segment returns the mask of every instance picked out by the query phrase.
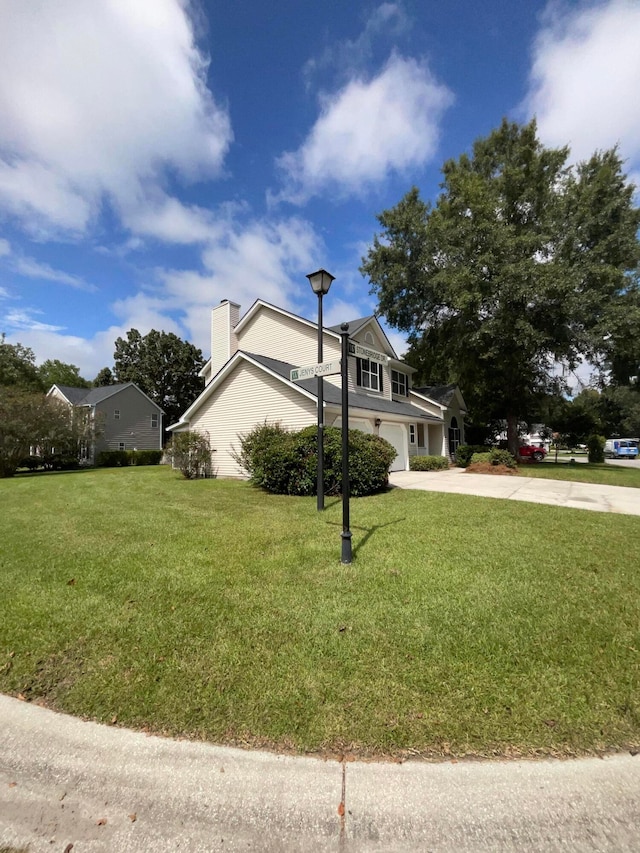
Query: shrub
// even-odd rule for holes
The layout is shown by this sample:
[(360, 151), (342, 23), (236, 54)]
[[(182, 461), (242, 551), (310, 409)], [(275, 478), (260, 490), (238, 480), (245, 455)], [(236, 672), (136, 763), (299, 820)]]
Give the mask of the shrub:
[(127, 450), (109, 450), (107, 451), (102, 451), (97, 455), (96, 464), (99, 467), (125, 467), (129, 465), (129, 458)]
[(487, 451), (473, 454), (471, 458), (471, 464), (483, 463), (487, 463), (493, 466), (497, 466), (501, 465), (510, 468), (515, 469), (517, 465), (515, 457), (506, 450), (496, 448), (492, 448)]
[(492, 465), (503, 465), (509, 468), (515, 469), (517, 466), (517, 462), (514, 456), (509, 451), (496, 448), (492, 448), (489, 453), (489, 460)]
[(471, 462), (471, 458), (474, 453), (486, 453), (490, 449), (485, 445), (458, 445), (455, 456), (456, 466), (466, 468)]
[(127, 451), (130, 465), (140, 466), (149, 465), (159, 465), (163, 455), (163, 450), (155, 450), (149, 449), (147, 450), (141, 450)]
[(411, 471), (430, 471), (445, 470), (449, 468), (449, 461), (446, 457), (442, 456), (424, 455), (426, 456), (414, 456), (409, 458), (409, 466)]
[(166, 451), (167, 455), (171, 460), (173, 467), (178, 468), (186, 479), (193, 479), (212, 476), (212, 455), (215, 451), (211, 449), (208, 435), (193, 431), (189, 431), (175, 434), (167, 446)]
[(42, 458), (38, 456), (32, 455), (21, 460), (18, 464), (18, 468), (27, 468), (29, 471), (33, 471), (44, 465)]
[[(312, 495), (316, 493), (317, 481), (317, 426), (310, 426), (298, 432), (289, 432), (279, 424), (265, 423), (255, 426), (248, 434), (239, 437), (241, 449), (234, 453), (234, 458), (249, 476), (251, 482), (273, 493), (297, 495)], [(396, 454), (395, 449), (384, 439), (355, 430), (349, 430), (349, 457), (350, 493), (354, 496), (363, 496), (384, 488), (388, 482), (388, 469)], [(324, 494), (336, 494), (341, 491), (342, 459), (342, 429), (328, 427), (324, 429)]]
[(604, 463), (605, 459), (604, 455), (605, 439), (603, 436), (593, 434), (587, 438), (588, 463)]

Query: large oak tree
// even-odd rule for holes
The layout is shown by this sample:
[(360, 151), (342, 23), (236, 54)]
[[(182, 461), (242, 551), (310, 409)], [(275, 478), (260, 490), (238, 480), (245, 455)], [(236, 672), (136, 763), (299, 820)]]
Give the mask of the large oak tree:
[(434, 207), (422, 201), (415, 187), (395, 207), (378, 215), (383, 232), (375, 237), (361, 268), (379, 302), (378, 310), (391, 325), (409, 334), (408, 361), (419, 369), (418, 379), (431, 383), (458, 381), (477, 420), (507, 419), (509, 449), (517, 450), (517, 424), (538, 408), (540, 398), (563, 384), (553, 366), (560, 362), (573, 369), (583, 356), (602, 360), (602, 367), (611, 366), (618, 348), (616, 337), (631, 351), (640, 329), (628, 329), (637, 302), (640, 211), (633, 206), (633, 186), (627, 182), (617, 150), (595, 153), (589, 161), (569, 169), (568, 148), (548, 149), (539, 142), (535, 121), (523, 126), (505, 120), (499, 128), (474, 143), (472, 153), (444, 163), (442, 191)]
[(114, 364), (114, 375), (116, 382), (133, 382), (165, 411), (164, 427), (176, 422), (203, 389), (202, 379), (198, 375), (205, 363), (200, 349), (172, 333), (153, 330), (143, 337), (137, 329), (132, 329), (127, 332), (126, 340), (120, 337), (115, 341)]

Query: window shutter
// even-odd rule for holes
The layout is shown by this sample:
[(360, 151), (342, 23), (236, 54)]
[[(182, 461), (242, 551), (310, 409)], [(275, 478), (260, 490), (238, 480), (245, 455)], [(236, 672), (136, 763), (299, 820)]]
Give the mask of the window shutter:
[(379, 389), (381, 393), (383, 390), (383, 369), (382, 364), (378, 364), (379, 382)]
[(356, 360), (357, 376), (357, 385), (360, 386), (362, 385), (362, 378), (361, 361), (358, 357)]

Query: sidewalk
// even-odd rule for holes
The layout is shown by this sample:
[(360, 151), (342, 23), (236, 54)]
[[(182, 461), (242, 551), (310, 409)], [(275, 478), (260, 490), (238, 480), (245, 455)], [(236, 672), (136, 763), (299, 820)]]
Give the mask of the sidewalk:
[(170, 740), (78, 720), (0, 695), (0, 845), (28, 846), (29, 853), (144, 853), (230, 851), (323, 851), (464, 853), (468, 851), (637, 851), (640, 834), (640, 756), (621, 754), (601, 759), (496, 762), (390, 763), (340, 762), (223, 748), (201, 743)]
[(452, 468), (446, 471), (424, 472), (401, 471), (390, 473), (390, 484), (398, 488), (423, 490), (516, 500), (604, 512), (640, 515), (640, 489), (515, 476), (507, 476), (467, 473), (463, 468)]

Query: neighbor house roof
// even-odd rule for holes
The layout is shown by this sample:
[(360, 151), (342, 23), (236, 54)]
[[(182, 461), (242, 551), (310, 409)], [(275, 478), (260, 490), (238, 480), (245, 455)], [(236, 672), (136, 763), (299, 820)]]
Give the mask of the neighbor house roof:
[(143, 392), (135, 383), (129, 382), (87, 389), (70, 386), (58, 385), (51, 386), (58, 389), (70, 403), (76, 406), (94, 406), (125, 389), (129, 387), (133, 387), (147, 398), (151, 404), (155, 406), (162, 413), (163, 409)]

